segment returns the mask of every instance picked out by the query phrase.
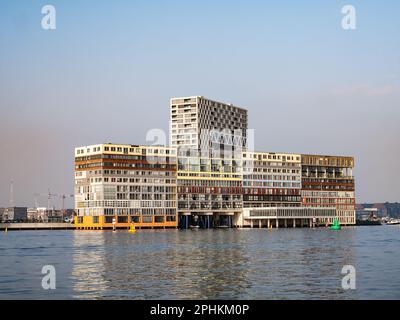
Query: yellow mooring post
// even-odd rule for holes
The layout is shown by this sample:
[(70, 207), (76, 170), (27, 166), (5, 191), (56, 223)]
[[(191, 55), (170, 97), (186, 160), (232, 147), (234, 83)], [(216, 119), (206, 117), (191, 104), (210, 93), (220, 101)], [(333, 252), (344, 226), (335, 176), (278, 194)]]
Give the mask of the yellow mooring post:
[(135, 233), (136, 231), (134, 224), (131, 224), (129, 231), (129, 233)]

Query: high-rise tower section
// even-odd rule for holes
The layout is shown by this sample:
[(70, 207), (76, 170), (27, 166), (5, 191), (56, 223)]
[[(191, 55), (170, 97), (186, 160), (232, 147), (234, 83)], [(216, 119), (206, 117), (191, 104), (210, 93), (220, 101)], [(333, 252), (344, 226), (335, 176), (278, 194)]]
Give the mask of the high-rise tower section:
[(172, 98), (170, 102), (170, 136), (171, 146), (186, 150), (190, 149), (194, 152), (200, 150), (204, 153), (211, 149), (218, 152), (223, 149), (227, 152), (236, 148), (241, 150), (246, 148), (247, 140), (248, 117), (246, 109), (230, 104), (214, 101), (201, 96), (191, 96), (193, 97)]

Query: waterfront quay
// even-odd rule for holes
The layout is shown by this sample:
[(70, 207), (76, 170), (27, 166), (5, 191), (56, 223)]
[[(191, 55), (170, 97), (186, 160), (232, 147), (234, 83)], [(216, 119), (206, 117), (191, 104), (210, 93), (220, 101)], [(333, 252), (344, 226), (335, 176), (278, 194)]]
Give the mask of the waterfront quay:
[(66, 230), (75, 229), (74, 225), (70, 223), (0, 223), (0, 230), (6, 231), (13, 230), (19, 231), (26, 230)]

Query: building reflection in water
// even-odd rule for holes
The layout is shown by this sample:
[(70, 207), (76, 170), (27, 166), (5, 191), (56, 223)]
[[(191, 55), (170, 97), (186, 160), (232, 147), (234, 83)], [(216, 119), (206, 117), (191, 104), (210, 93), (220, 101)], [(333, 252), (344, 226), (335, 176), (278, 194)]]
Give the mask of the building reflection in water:
[(74, 298), (136, 299), (304, 299), (316, 297), (323, 298), (354, 298), (352, 290), (346, 292), (341, 288), (342, 270), (343, 265), (357, 263), (353, 250), (354, 230), (349, 228), (337, 233), (325, 229), (249, 230), (154, 230), (139, 230), (134, 235), (124, 231), (85, 232), (76, 231), (74, 241), (74, 267), (72, 272), (74, 283)]
[(240, 298), (250, 286), (246, 278), (246, 269), (247, 261), (240, 246), (240, 231), (216, 231), (211, 230), (198, 232), (171, 230), (159, 231), (141, 230), (133, 235), (123, 231), (114, 232), (76, 232), (74, 242), (75, 246), (73, 276), (75, 298), (139, 299), (181, 299), (211, 298), (230, 299)]
[[(321, 299), (358, 299), (358, 291), (354, 290), (344, 290), (342, 287), (342, 279), (345, 275), (341, 273), (343, 266), (347, 265), (351, 265), (358, 269), (356, 253), (356, 238), (355, 227), (347, 227), (338, 232), (325, 229), (315, 229), (314, 232), (320, 233), (317, 238), (311, 233), (303, 233), (303, 241), (298, 261), (300, 266), (305, 270), (304, 274), (298, 279), (302, 284), (302, 290), (299, 290), (299, 294), (306, 298), (312, 298), (317, 296)], [(319, 242), (326, 244), (322, 246)]]
[[(171, 259), (167, 259), (166, 270), (169, 270), (174, 282), (172, 288), (174, 296), (178, 299), (239, 299), (246, 296), (246, 292), (251, 286), (246, 276), (248, 265), (248, 260), (244, 254), (243, 246), (241, 237), (242, 233), (237, 230), (221, 231), (215, 230), (209, 230), (193, 231), (187, 230), (176, 234), (174, 242), (178, 245), (175, 249), (171, 248), (170, 253)], [(166, 285), (169, 279), (166, 277)]]
[(247, 251), (250, 265), (248, 279), (253, 285), (248, 297), (252, 299), (333, 299), (356, 298), (356, 292), (352, 290), (344, 291), (341, 285), (342, 277), (341, 271), (343, 266), (350, 264), (356, 266), (356, 258), (354, 250), (355, 234), (353, 229), (349, 228), (344, 229), (339, 233), (325, 229), (291, 229), (273, 230), (251, 235), (251, 237), (258, 239), (256, 244)]
[(103, 293), (107, 291), (107, 282), (104, 277), (105, 251), (105, 233), (97, 231), (74, 231), (73, 242), (74, 247), (73, 260), (73, 268), (71, 274), (73, 282), (73, 298), (88, 299), (93, 299), (101, 297)]

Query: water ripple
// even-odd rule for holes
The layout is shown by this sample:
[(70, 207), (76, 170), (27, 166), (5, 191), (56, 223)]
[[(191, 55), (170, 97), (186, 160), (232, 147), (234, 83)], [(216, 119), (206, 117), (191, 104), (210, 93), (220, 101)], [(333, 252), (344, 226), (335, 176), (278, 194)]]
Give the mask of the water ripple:
[[(176, 230), (139, 231), (133, 235), (127, 232), (29, 231), (8, 233), (0, 242), (0, 299), (22, 298), (36, 299), (242, 299), (400, 299), (400, 254), (398, 248), (400, 241), (400, 231), (389, 226), (374, 227), (346, 228), (339, 232), (333, 232), (327, 229), (229, 230), (180, 231)], [(41, 267), (47, 264), (55, 265), (57, 272), (57, 289), (50, 293), (41, 288)], [(341, 286), (342, 268), (346, 264), (355, 265), (357, 273), (357, 290), (343, 290)]]

